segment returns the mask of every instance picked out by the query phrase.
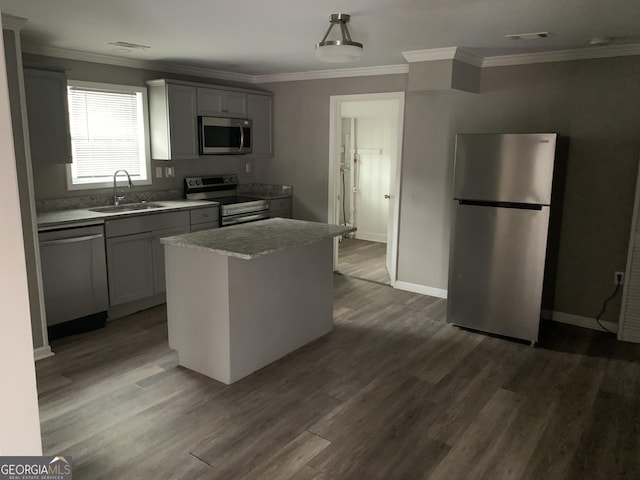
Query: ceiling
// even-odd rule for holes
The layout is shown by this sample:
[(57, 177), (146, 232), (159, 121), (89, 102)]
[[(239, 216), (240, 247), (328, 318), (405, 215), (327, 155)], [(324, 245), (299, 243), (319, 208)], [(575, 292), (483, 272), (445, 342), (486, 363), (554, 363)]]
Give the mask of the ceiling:
[[(640, 0), (448, 0), (327, 0), (320, 2), (293, 0), (180, 0), (0, 0), (1, 12), (27, 19), (22, 38), (25, 51), (36, 51), (45, 47), (213, 69), (248, 75), (268, 75), (340, 68), (384, 66), (406, 64), (402, 51), (459, 47), (481, 56), (492, 56), (589, 47), (589, 40), (595, 37), (612, 37), (612, 44), (640, 43)], [(314, 55), (314, 44), (320, 41), (329, 25), (328, 16), (332, 13), (351, 13), (350, 31), (353, 39), (364, 44), (364, 57), (356, 64), (327, 64), (317, 61)], [(506, 39), (505, 34), (549, 31), (549, 38), (526, 41)], [(149, 46), (148, 49), (119, 50), (109, 43), (120, 41)]]

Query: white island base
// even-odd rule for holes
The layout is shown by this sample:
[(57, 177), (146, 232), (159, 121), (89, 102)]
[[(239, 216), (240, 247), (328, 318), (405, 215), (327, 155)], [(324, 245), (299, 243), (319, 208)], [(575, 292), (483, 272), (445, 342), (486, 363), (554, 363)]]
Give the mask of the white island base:
[(330, 332), (333, 327), (333, 277), (332, 272), (333, 238), (324, 238), (314, 243), (290, 247), (283, 250), (246, 259), (203, 249), (191, 248), (165, 242), (169, 346), (177, 351), (179, 364), (183, 366), (227, 384), (233, 383), (305, 344)]

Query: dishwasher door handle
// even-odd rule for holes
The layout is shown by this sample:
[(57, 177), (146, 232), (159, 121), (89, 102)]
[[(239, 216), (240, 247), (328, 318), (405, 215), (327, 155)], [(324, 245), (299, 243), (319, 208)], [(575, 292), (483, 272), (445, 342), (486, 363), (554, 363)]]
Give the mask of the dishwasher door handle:
[(73, 243), (91, 240), (96, 239), (102, 238), (105, 236), (102, 234), (95, 234), (91, 235), (76, 237), (66, 238), (62, 239), (46, 241), (41, 241), (39, 246), (57, 245), (64, 244)]

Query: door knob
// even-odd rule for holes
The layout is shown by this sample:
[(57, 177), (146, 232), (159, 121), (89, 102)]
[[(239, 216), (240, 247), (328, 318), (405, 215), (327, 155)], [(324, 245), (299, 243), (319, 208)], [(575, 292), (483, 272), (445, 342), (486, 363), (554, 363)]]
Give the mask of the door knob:
[(390, 199), (390, 195), (389, 194), (385, 194), (384, 197), (386, 199)]

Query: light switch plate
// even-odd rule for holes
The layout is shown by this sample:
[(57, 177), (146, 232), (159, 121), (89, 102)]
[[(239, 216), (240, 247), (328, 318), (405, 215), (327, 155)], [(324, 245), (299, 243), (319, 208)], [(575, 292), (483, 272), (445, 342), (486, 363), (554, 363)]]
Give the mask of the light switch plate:
[(250, 162), (246, 162), (245, 166), (246, 172), (247, 173), (251, 173), (252, 166)]
[(175, 172), (174, 167), (165, 167), (165, 176), (168, 178), (172, 178), (175, 176)]
[(155, 174), (156, 178), (162, 178), (162, 167), (156, 167), (155, 170)]

